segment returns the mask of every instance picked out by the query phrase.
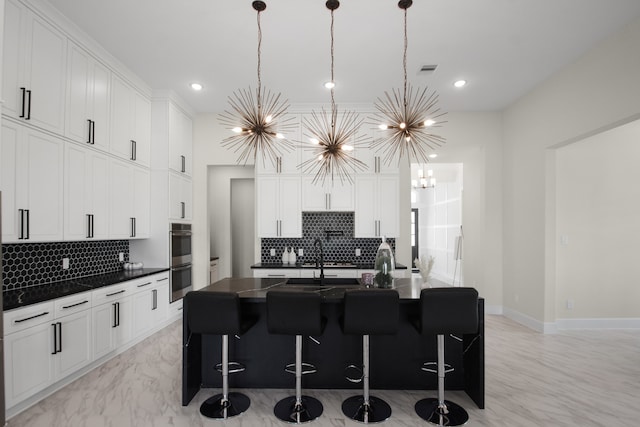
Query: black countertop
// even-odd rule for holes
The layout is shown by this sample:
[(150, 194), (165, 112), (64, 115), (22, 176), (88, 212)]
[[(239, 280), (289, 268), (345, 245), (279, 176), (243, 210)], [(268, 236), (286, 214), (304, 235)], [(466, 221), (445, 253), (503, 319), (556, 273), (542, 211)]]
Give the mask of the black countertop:
[[(252, 269), (316, 269), (315, 264), (313, 263), (299, 263), (293, 264), (271, 263), (257, 263), (251, 266)], [(324, 269), (357, 269), (364, 270), (366, 269), (371, 270), (375, 268), (373, 263), (367, 264), (338, 263), (337, 263), (324, 264)], [(396, 263), (395, 266), (396, 269), (407, 269), (407, 266)]]
[[(282, 289), (297, 290), (301, 290), (320, 293), (325, 301), (342, 301), (345, 289), (364, 288), (358, 285), (293, 285), (287, 284), (289, 278), (225, 278), (213, 284), (198, 290), (198, 292), (212, 292), (221, 291), (238, 293), (241, 299), (246, 299), (251, 302), (258, 302), (265, 301), (267, 291), (278, 288)], [(430, 286), (424, 284), (422, 280), (418, 278), (398, 278), (394, 280), (394, 287), (398, 292), (401, 300), (416, 300), (420, 298), (420, 291), (425, 287)]]
[(58, 298), (107, 286), (169, 270), (168, 268), (144, 268), (135, 270), (125, 270), (63, 281), (22, 288), (3, 292), (3, 310), (5, 311)]

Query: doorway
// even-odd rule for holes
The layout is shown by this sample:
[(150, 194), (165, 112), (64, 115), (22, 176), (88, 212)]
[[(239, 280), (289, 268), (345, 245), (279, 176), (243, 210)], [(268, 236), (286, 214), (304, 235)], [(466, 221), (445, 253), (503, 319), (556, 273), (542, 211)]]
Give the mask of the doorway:
[(255, 239), (254, 226), (255, 222), (254, 191), (254, 179), (231, 179), (231, 201), (230, 205), (231, 213), (231, 245), (232, 277), (252, 277), (252, 272), (250, 267), (253, 263), (254, 257), (254, 243)]

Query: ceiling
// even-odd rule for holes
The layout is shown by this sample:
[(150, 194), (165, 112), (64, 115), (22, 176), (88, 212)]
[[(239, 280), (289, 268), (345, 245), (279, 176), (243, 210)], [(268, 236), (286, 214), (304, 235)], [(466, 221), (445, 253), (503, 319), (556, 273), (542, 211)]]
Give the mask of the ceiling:
[[(500, 111), (564, 66), (574, 61), (590, 48), (640, 15), (640, 0), (416, 0), (408, 12), (408, 79), (413, 85), (435, 89), (440, 94), (440, 106), (447, 111)], [(227, 98), (236, 89), (256, 86), (257, 13), (251, 8), (251, 0), (47, 0), (155, 89), (172, 89), (198, 112), (217, 112), (227, 108)], [(330, 14), (323, 0), (266, 0), (267, 8), (262, 14), (262, 83), (270, 90), (279, 92), (293, 104), (329, 103), (329, 95), (322, 85), (330, 77)], [(385, 92), (402, 85), (403, 15), (395, 0), (343, 0), (335, 13), (335, 95), (337, 103), (372, 103)], [(420, 66), (438, 64), (437, 70), (428, 76), (418, 74)], [(462, 78), (470, 83), (463, 89), (455, 89), (451, 83)], [(196, 94), (188, 86), (195, 80), (205, 88)]]

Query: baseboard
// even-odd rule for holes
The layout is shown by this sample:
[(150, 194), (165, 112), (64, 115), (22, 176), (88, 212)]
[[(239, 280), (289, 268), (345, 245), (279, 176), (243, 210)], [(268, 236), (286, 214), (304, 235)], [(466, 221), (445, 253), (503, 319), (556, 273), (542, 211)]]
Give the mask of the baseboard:
[(555, 323), (548, 323), (542, 322), (534, 318), (514, 310), (504, 307), (503, 312), (504, 316), (522, 325), (539, 332), (547, 334), (557, 332), (556, 328)]
[(640, 329), (640, 318), (580, 318), (576, 319), (556, 319), (557, 328), (563, 330), (588, 329)]
[(503, 307), (500, 305), (485, 305), (485, 314), (494, 315), (503, 315), (504, 313)]

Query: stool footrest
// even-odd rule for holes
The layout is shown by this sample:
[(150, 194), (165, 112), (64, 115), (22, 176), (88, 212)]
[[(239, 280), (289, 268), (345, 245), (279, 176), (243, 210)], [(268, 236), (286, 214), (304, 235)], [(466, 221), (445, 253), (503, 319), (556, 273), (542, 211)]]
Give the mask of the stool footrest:
[[(228, 363), (229, 371), (228, 369), (229, 374), (235, 373), (242, 372), (246, 369), (245, 365), (242, 364), (238, 362), (230, 362)], [(219, 372), (222, 372), (222, 364), (220, 363), (215, 365), (215, 369)]]
[[(361, 383), (364, 377), (364, 374), (362, 366), (354, 365), (355, 364), (351, 364), (344, 368), (345, 375), (345, 379), (350, 382), (355, 383)], [(349, 371), (354, 371), (354, 373), (359, 373), (359, 377), (351, 376), (349, 376)]]
[[(433, 373), (438, 373), (437, 366), (437, 362), (424, 362), (421, 368), (422, 371)], [(456, 369), (449, 364), (444, 363), (445, 370), (445, 374), (448, 373), (452, 372)]]
[[(315, 365), (308, 363), (304, 363), (303, 361), (302, 366), (302, 370), (301, 375), (316, 373), (317, 369)], [(285, 372), (293, 374), (296, 374), (296, 367), (295, 363), (292, 363), (285, 366)]]

